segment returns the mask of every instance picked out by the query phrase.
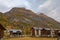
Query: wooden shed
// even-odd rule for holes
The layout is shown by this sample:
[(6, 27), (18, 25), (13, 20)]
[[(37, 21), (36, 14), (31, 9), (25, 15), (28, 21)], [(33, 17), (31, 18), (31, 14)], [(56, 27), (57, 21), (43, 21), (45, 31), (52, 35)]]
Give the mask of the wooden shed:
[(53, 36), (56, 37), (57, 37), (60, 30), (60, 29), (53, 29)]
[(41, 36), (41, 32), (42, 28), (38, 27), (33, 27), (31, 33), (32, 31), (32, 36)]
[(41, 31), (41, 36), (50, 37), (51, 32), (50, 28), (43, 28)]
[(0, 24), (0, 39), (3, 38), (4, 34), (4, 30), (7, 30), (3, 27), (4, 26)]
[(22, 36), (23, 32), (22, 34), (22, 30), (18, 30), (13, 29), (9, 30), (8, 29), (9, 36), (12, 37), (18, 37)]

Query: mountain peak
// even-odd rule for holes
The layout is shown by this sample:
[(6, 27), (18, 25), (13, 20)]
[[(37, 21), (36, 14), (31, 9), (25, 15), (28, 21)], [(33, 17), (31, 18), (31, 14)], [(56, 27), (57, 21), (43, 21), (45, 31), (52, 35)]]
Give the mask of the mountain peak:
[(32, 11), (23, 7), (19, 8), (21, 7), (16, 7), (12, 8), (9, 12), (13, 11), (12, 12), (14, 11), (15, 12), (27, 12), (25, 11), (29, 12), (33, 12)]
[[(9, 21), (12, 22), (13, 24), (15, 23), (16, 26), (16, 28), (18, 24), (19, 26), (30, 26), (30, 27), (33, 26), (33, 27), (52, 27), (52, 28), (59, 28), (60, 27), (60, 24), (56, 21), (53, 19), (49, 17), (43, 13), (41, 13), (38, 15), (33, 12), (32, 11), (24, 8), (17, 8), (15, 7), (15, 8), (13, 8), (9, 12), (7, 12), (5, 16), (8, 18)], [(20, 25), (20, 24), (22, 24)], [(23, 24), (23, 25), (22, 25)]]
[(24, 7), (18, 8), (20, 7), (15, 7), (10, 10), (25, 10), (25, 8)]

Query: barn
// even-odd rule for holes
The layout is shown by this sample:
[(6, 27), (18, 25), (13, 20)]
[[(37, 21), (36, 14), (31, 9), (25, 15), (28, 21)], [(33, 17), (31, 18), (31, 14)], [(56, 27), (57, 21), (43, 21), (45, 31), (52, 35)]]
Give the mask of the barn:
[(58, 35), (59, 30), (60, 31), (59, 29), (48, 28), (36, 27), (32, 27), (32, 31), (30, 32), (32, 32), (32, 36), (41, 37), (57, 37)]
[(10, 29), (12, 30), (8, 30), (9, 36), (10, 37), (18, 37), (22, 36), (22, 30)]
[(0, 24), (0, 40), (4, 37), (4, 30), (7, 30), (3, 27), (4, 26)]

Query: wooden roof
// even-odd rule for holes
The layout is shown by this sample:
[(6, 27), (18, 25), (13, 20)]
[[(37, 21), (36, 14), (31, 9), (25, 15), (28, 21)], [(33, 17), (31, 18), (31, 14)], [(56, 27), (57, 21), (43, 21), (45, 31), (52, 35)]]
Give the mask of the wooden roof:
[(33, 29), (40, 29), (40, 30), (44, 28), (38, 27), (33, 27)]
[(41, 27), (33, 27), (33, 29), (37, 29), (42, 30), (42, 29), (49, 30), (60, 30), (60, 29), (54, 28), (47, 28), (43, 27), (45, 28)]
[(22, 32), (22, 30), (21, 30), (12, 29), (8, 30), (8, 32), (12, 31), (15, 32), (19, 31)]
[(0, 29), (3, 30), (7, 30), (3, 27), (4, 26), (0, 24)]

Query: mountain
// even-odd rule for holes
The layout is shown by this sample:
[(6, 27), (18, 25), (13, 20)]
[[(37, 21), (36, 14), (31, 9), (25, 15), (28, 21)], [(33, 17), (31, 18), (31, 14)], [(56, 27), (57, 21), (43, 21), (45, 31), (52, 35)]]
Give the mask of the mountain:
[[(45, 29), (45, 27), (57, 29), (58, 27), (60, 30), (60, 23), (51, 18), (46, 15), (42, 13), (41, 13), (38, 15), (30, 10), (24, 8), (20, 8), (14, 7), (16, 8), (12, 8), (9, 12), (3, 13), (5, 14), (0, 13), (1, 14), (1, 18), (0, 16), (1, 20), (0, 23), (3, 24), (5, 26), (6, 26), (7, 29), (10, 29), (8, 28), (13, 29), (20, 29), (25, 30), (23, 31), (27, 34), (30, 33), (32, 27), (44, 27)], [(3, 23), (2, 23), (2, 22), (3, 22)]]

